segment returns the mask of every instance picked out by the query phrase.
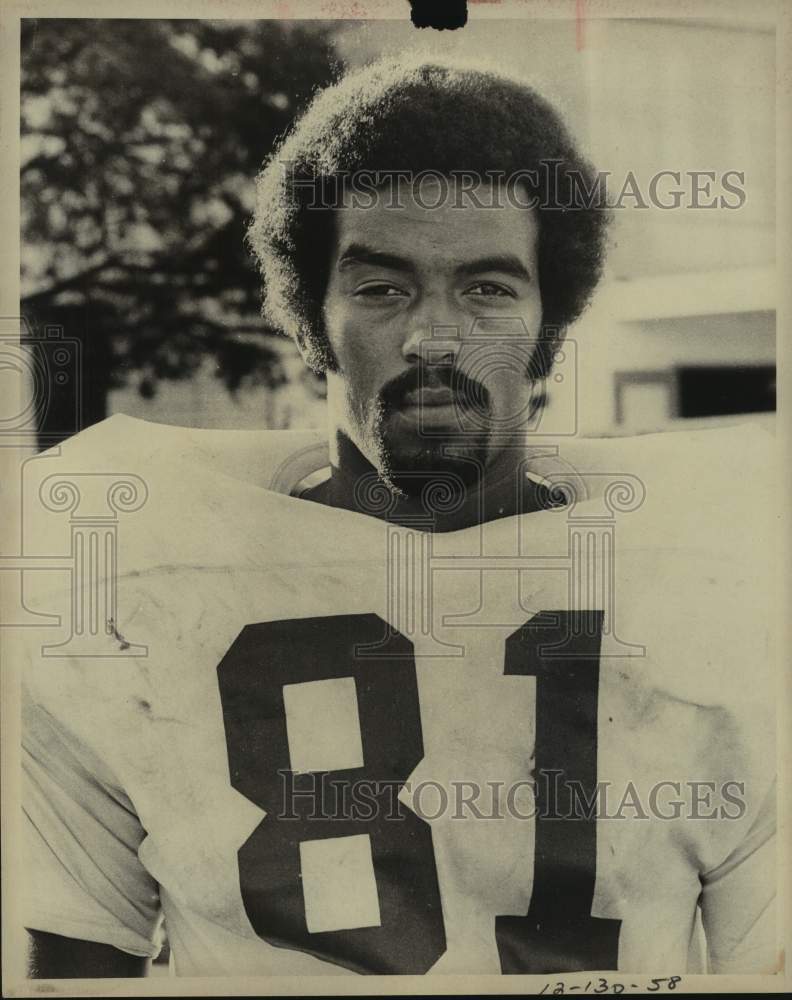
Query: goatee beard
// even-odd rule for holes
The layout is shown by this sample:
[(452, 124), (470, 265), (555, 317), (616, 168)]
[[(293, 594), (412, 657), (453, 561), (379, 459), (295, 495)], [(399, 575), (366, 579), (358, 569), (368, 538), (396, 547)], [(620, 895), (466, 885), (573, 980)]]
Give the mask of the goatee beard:
[[(482, 418), (486, 418), (490, 408), (489, 393), (483, 385), (470, 379), (458, 370), (446, 366), (424, 367), (410, 369), (386, 385), (370, 405), (367, 413), (358, 413), (360, 425), (365, 428), (369, 453), (375, 457), (374, 463), (383, 482), (396, 496), (405, 498), (425, 490), (432, 479), (453, 480), (466, 487), (472, 487), (483, 480), (491, 433), (480, 429)], [(478, 426), (475, 431), (467, 430), (461, 418), (457, 427), (450, 428), (450, 440), (440, 435), (427, 435), (418, 429), (414, 441), (407, 444), (389, 440), (388, 422), (403, 409), (406, 393), (429, 387), (442, 387), (451, 389), (460, 408), (460, 418), (466, 412), (476, 414)]]

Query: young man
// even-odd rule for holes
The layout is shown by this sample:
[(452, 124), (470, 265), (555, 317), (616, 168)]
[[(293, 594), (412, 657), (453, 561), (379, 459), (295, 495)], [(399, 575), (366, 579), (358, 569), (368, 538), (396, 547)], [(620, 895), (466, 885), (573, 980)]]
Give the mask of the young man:
[[(769, 466), (764, 433), (750, 430), (555, 444), (539, 438), (544, 378), (600, 276), (606, 214), (579, 193), (594, 177), (553, 110), (527, 86), (489, 73), (447, 66), (379, 64), (356, 73), (319, 96), (262, 174), (251, 242), (262, 264), (268, 317), (295, 338), (307, 362), (328, 375), (329, 437), (287, 432), (243, 433), (157, 429), (118, 416), (76, 437), (32, 484), (51, 511), (69, 506), (59, 474), (86, 490), (113, 472), (138, 485), (138, 507), (119, 522), (118, 567), (83, 530), (87, 598), (75, 582), (71, 635), (62, 643), (26, 642), (27, 910), (34, 976), (140, 975), (156, 951), (163, 912), (176, 970), (182, 975), (396, 973), (773, 971), (774, 740), (767, 605), (750, 597), (765, 577), (769, 532), (752, 515)], [(42, 539), (63, 527), (50, 513), (41, 524)], [(698, 955), (699, 912), (706, 937), (707, 967)]]

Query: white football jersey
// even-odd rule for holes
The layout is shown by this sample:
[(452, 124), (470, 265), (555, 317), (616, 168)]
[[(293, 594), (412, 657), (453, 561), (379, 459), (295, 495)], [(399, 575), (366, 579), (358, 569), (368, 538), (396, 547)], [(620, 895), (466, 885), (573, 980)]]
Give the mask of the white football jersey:
[(25, 694), (26, 927), (156, 955), (163, 914), (177, 975), (543, 972), (582, 970), (695, 972), (697, 914), (701, 916), (711, 971), (748, 972), (774, 968), (774, 723), (770, 609), (763, 595), (771, 560), (771, 517), (756, 511), (766, 501), (772, 437), (754, 428), (572, 442), (529, 455), (529, 477), (567, 490), (568, 504), (441, 534), (299, 499), (289, 494), (328, 458), (314, 433), (193, 431), (115, 417), (26, 465), (27, 528), (43, 568), (25, 572), (25, 603), (30, 615), (61, 616), (19, 631)]

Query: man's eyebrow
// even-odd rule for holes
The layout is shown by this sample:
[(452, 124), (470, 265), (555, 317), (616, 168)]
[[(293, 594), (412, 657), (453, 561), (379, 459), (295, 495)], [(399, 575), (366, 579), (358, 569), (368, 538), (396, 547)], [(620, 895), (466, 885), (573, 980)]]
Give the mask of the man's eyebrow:
[(457, 273), (468, 276), (485, 272), (500, 272), (527, 281), (531, 281), (531, 275), (523, 262), (514, 254), (496, 254), (486, 256), (460, 264), (456, 269)]
[[(368, 265), (412, 274), (415, 270), (414, 263), (407, 258), (387, 252), (376, 250), (363, 244), (351, 243), (339, 257), (338, 266), (340, 270), (356, 264)], [(531, 282), (531, 274), (519, 257), (513, 254), (492, 254), (464, 262), (455, 268), (456, 273), (465, 276), (489, 272), (498, 272)]]
[(412, 262), (406, 258), (393, 254), (376, 250), (361, 244), (352, 243), (339, 257), (338, 265), (339, 269), (356, 264), (361, 264), (399, 271), (412, 273), (414, 269)]

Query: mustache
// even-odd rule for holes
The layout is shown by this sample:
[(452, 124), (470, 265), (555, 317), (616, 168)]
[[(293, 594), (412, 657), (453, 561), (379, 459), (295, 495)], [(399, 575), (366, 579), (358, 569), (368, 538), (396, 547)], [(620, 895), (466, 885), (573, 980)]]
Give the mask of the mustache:
[(490, 393), (483, 384), (468, 376), (458, 368), (447, 365), (418, 365), (407, 370), (389, 382), (380, 390), (379, 398), (387, 412), (404, 408), (406, 394), (425, 388), (445, 388), (450, 390), (454, 397), (456, 403), (461, 409), (472, 408), (482, 413), (490, 412)]

